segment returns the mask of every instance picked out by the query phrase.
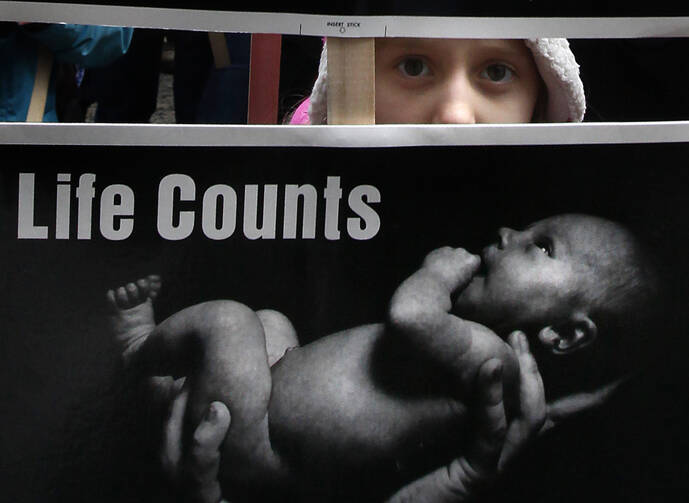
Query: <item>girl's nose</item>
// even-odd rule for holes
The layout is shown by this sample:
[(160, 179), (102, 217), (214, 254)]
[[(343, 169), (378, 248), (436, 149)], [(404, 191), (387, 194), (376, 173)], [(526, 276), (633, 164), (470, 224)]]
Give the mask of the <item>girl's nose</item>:
[(476, 104), (476, 96), (470, 81), (464, 72), (456, 72), (445, 79), (442, 85), (439, 89), (440, 93), (437, 101), (437, 105), (433, 113), (432, 122), (436, 124), (473, 124), (477, 123), (475, 110)]
[(440, 105), (434, 114), (432, 123), (437, 124), (476, 124), (476, 119), (475, 114), (472, 106), (468, 99), (463, 100), (453, 99), (455, 100), (445, 101)]
[(433, 117), (433, 124), (476, 124), (476, 117), (473, 108), (469, 102), (456, 100), (454, 101), (446, 102), (439, 106)]
[(504, 249), (512, 240), (515, 232), (513, 229), (502, 227), (498, 231), (498, 249)]

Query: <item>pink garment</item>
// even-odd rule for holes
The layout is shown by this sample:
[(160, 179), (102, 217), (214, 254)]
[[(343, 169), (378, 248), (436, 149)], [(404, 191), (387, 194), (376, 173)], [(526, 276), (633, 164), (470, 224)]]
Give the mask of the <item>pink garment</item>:
[(310, 98), (305, 98), (301, 103), (295, 111), (292, 116), (289, 123), (291, 125), (309, 125), (310, 123), (308, 112), (310, 102)]

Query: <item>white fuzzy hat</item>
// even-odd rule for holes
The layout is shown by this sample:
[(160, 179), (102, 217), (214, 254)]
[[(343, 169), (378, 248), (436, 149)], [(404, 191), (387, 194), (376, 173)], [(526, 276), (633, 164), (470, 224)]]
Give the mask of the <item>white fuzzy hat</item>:
[[(567, 39), (561, 38), (524, 39), (525, 44), (531, 51), (540, 74), (547, 90), (547, 98), (544, 122), (582, 122), (586, 107), (583, 83), (579, 75), (579, 67), (571, 50)], [(318, 76), (312, 90), (308, 112), (310, 124), (327, 124), (327, 58), (326, 41), (321, 54)]]

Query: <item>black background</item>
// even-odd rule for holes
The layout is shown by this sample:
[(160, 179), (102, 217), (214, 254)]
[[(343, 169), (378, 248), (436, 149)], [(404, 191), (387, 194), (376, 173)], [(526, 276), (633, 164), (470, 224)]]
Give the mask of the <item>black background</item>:
[[(4, 158), (21, 158), (22, 166), (2, 169), (0, 261), (4, 264), (0, 359), (0, 376), (6, 391), (1, 395), (2, 485), (6, 501), (152, 501), (157, 483), (155, 448), (156, 428), (146, 429), (147, 404), (140, 402), (118, 369), (117, 356), (107, 330), (104, 291), (155, 271), (164, 277), (163, 294), (156, 305), (159, 318), (193, 303), (218, 298), (238, 299), (254, 308), (273, 307), (290, 316), (304, 343), (341, 328), (380, 320), (392, 292), (432, 248), (448, 244), (476, 250), (493, 239), (499, 225), (520, 227), (545, 216), (565, 212), (588, 212), (615, 219), (631, 226), (655, 246), (672, 276), (671, 296), (682, 306), (687, 298), (688, 189), (687, 144), (550, 147), (465, 147), (381, 149), (223, 148), (2, 147)], [(686, 349), (685, 312), (668, 305), (670, 332), (657, 336), (670, 353), (643, 393), (628, 396), (603, 411), (558, 431), (537, 446), (494, 490), (496, 501), (655, 501), (664, 500), (671, 490), (687, 491), (685, 376), (680, 371)], [(340, 218), (343, 239), (329, 242), (322, 235), (322, 210), (316, 240), (247, 240), (239, 229), (228, 240), (216, 242), (204, 237), (199, 229), (190, 238), (175, 243), (159, 238), (155, 226), (156, 188), (163, 175), (184, 172), (196, 181), (198, 198), (208, 186), (222, 182), (236, 188), (240, 200), (244, 183), (311, 183), (322, 191), (328, 175), (340, 177), (345, 196), (355, 185), (372, 184), (382, 192), (382, 202), (376, 206), (383, 225), (375, 239), (359, 242), (347, 238), (343, 225), (350, 213), (343, 202)], [(110, 183), (125, 183), (136, 193), (135, 231), (128, 240), (113, 243), (95, 236), (91, 241), (53, 240), (16, 240), (18, 172), (37, 172), (37, 223), (48, 224), (54, 219), (55, 178), (58, 172), (71, 172), (74, 185), (80, 173), (95, 172), (97, 193)]]

